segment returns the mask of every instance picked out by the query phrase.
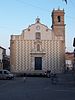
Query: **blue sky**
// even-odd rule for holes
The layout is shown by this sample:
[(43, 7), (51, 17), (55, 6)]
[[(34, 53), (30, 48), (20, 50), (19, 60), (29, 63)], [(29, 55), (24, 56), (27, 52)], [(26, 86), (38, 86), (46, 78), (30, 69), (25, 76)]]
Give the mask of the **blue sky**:
[(75, 10), (74, 12), (75, 6), (75, 0), (67, 0), (68, 2), (66, 6), (66, 3), (63, 1), (65, 0), (1, 0), (0, 3), (0, 46), (4, 47), (5, 49), (6, 47), (7, 53), (8, 55), (9, 53), (8, 47), (10, 47), (10, 37), (13, 33), (13, 35), (18, 34), (18, 35), (21, 34), (22, 30), (26, 28), (31, 24), (35, 23), (35, 18), (36, 20), (37, 16), (40, 18), (41, 22), (42, 23), (46, 25), (50, 28), (51, 28), (52, 22), (51, 15), (52, 11), (55, 7), (55, 9), (61, 8), (59, 9), (64, 9), (65, 13), (65, 20), (66, 28), (65, 26), (66, 30), (65, 33), (66, 39), (65, 37), (66, 41), (65, 40), (66, 44), (66, 51), (70, 51), (70, 53), (74, 49), (72, 45), (73, 45), (73, 40), (75, 36)]

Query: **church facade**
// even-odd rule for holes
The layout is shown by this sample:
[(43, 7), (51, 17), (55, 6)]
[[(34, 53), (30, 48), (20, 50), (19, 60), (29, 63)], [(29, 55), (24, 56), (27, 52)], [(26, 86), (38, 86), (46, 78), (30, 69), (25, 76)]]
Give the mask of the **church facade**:
[(59, 10), (53, 10), (52, 13), (52, 26), (50, 30), (46, 25), (45, 25), (41, 23), (39, 18), (36, 18), (36, 19), (35, 23), (30, 25), (27, 29), (24, 29), (20, 35), (11, 35), (10, 44), (10, 58), (11, 70), (12, 72), (21, 73), (42, 73), (48, 70), (52, 70), (50, 71), (53, 72), (60, 73), (64, 71), (65, 65), (65, 32), (64, 15), (64, 10), (63, 10), (57, 9)]

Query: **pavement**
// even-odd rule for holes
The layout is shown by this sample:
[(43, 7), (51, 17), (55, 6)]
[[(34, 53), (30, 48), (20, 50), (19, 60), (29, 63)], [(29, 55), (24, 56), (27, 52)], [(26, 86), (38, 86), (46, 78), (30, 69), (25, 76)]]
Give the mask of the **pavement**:
[(25, 78), (21, 77), (17, 77), (13, 80), (0, 80), (0, 100), (75, 100), (75, 89), (74, 74), (70, 73), (63, 73), (65, 74), (61, 73), (63, 74), (59, 74), (57, 75), (58, 79), (58, 82), (55, 84), (51, 84), (51, 78), (39, 77), (27, 77)]
[(71, 86), (75, 86), (75, 73), (73, 72), (64, 72), (66, 73), (57, 74), (58, 81), (57, 84), (62, 85)]

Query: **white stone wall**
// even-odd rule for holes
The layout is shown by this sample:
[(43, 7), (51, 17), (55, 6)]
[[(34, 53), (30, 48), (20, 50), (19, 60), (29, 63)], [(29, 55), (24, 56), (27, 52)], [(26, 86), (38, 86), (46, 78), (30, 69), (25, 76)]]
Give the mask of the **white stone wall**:
[[(27, 29), (23, 31), (22, 35), (25, 40), (35, 40), (35, 38), (36, 32), (40, 32), (41, 34), (41, 40), (52, 40), (52, 31), (46, 26), (39, 23), (40, 24), (34, 24), (30, 27)], [(38, 31), (36, 28), (38, 25), (40, 28)], [(30, 29), (30, 31), (27, 30)], [(54, 34), (54, 33), (53, 32), (53, 34)]]

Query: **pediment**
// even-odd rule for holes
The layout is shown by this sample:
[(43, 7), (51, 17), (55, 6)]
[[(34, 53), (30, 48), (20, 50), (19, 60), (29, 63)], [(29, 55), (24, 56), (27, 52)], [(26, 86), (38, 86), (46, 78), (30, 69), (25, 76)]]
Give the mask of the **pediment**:
[(26, 33), (25, 34), (29, 32), (30, 34), (32, 31), (36, 32), (40, 32), (44, 31), (48, 32), (52, 32), (52, 30), (50, 29), (45, 25), (39, 22), (36, 22), (36, 23), (29, 25), (28, 28), (24, 29), (22, 32), (22, 34)]
[(38, 22), (37, 20), (34, 24), (29, 25), (28, 28), (27, 28), (23, 30), (21, 35), (24, 39), (25, 40), (35, 40), (36, 39), (35, 35), (36, 37), (36, 33), (40, 33), (41, 35), (41, 40), (52, 40), (53, 35), (52, 37), (53, 33), (54, 32), (45, 25), (40, 22), (38, 18)]

